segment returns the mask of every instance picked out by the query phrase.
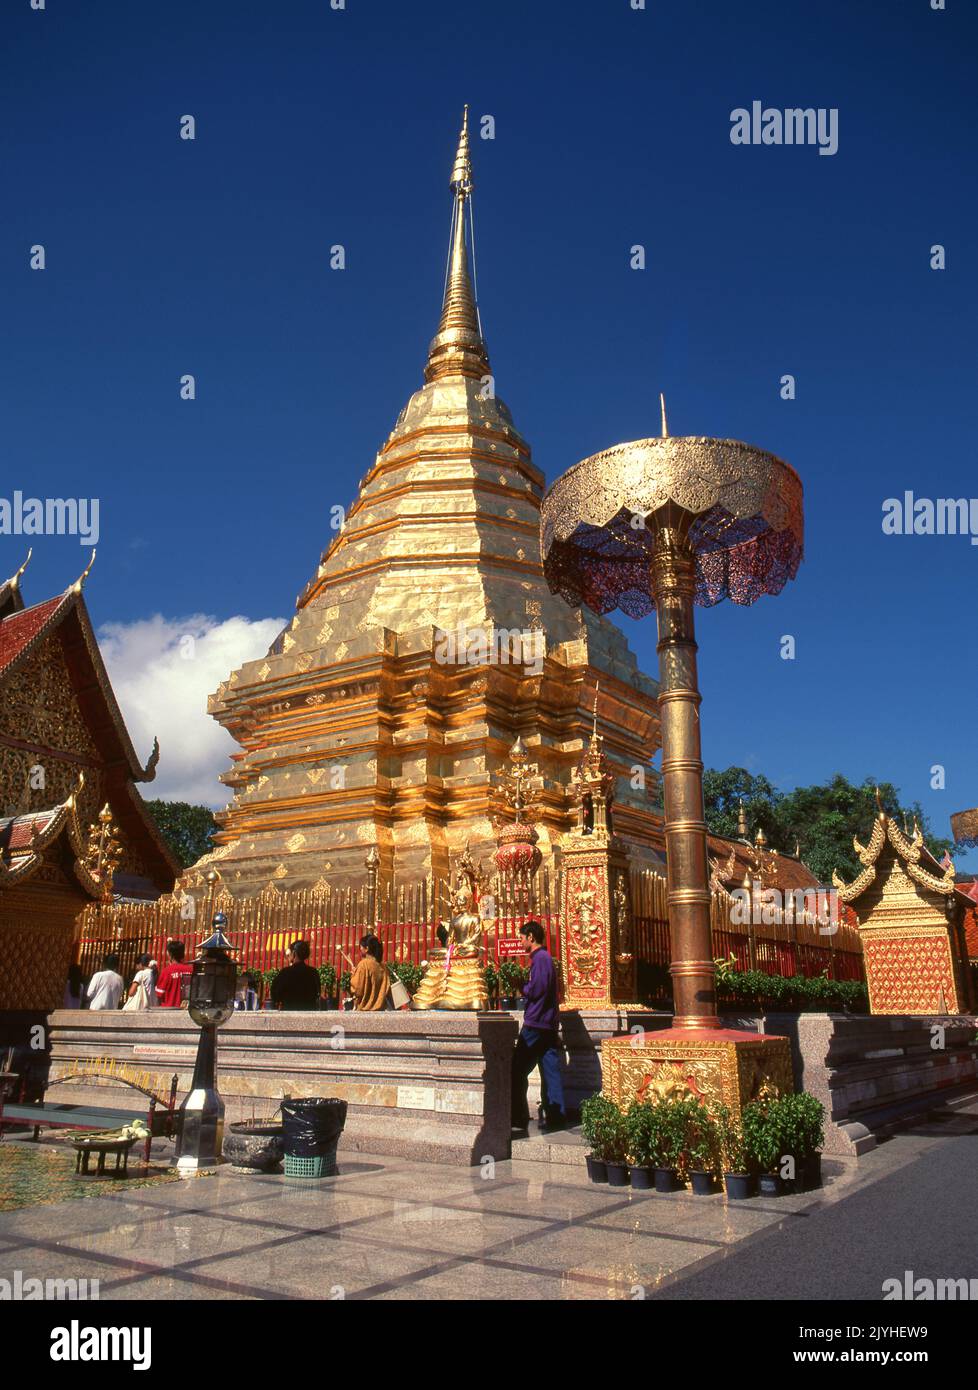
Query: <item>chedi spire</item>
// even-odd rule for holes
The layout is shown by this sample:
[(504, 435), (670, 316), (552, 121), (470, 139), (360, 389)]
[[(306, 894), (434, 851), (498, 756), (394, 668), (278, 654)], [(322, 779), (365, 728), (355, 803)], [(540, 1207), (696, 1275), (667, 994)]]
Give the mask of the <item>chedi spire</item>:
[(450, 182), (453, 198), (449, 260), (447, 269), (442, 312), (437, 333), (431, 342), (425, 373), (426, 382), (452, 376), (460, 376), (480, 379), (490, 374), (488, 356), (483, 337), (470, 269), (469, 246), (474, 246), (471, 198), (473, 187), (468, 128), (468, 109), (466, 105)]

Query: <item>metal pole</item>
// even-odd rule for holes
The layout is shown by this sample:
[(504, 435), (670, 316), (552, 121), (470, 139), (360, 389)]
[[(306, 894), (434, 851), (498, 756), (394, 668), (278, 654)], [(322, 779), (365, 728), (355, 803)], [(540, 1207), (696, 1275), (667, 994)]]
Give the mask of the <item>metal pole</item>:
[(662, 735), (669, 916), (672, 942), (670, 972), (673, 978), (675, 1014), (673, 1026), (681, 1029), (718, 1028), (710, 923), (710, 899), (699, 721), (700, 693), (698, 687), (694, 625), (695, 559), (684, 533), (668, 523), (657, 530), (651, 570), (658, 618), (660, 682), (659, 704)]

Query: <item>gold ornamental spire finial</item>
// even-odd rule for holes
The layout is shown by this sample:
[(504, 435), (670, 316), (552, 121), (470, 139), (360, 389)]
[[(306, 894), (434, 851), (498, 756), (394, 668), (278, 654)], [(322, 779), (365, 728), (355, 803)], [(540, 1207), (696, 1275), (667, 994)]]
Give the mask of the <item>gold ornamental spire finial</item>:
[(18, 589), (20, 581), (29, 564), (32, 557), (33, 550), (31, 546), (24, 561), (9, 581), (11, 588)]
[(483, 381), (491, 376), (487, 350), (483, 339), (472, 275), (470, 271), (470, 246), (474, 255), (471, 202), (473, 184), (468, 131), (468, 109), (466, 105), (450, 181), (453, 197), (450, 244), (442, 311), (438, 330), (430, 345), (424, 380), (429, 382), (448, 377), (465, 377)]
[(95, 562), (97, 551), (93, 548), (90, 560), (88, 564), (79, 577), (72, 586), (72, 592), (79, 594), (81, 593), (85, 582), (90, 574)]
[(748, 836), (748, 829), (745, 810), (742, 798), (739, 803), (737, 826), (737, 834), (739, 839), (746, 840)]
[(463, 112), (463, 118), (456, 155), (450, 180), (450, 186), (456, 193), (461, 192), (462, 197), (470, 195), (474, 186), (472, 175), (472, 169), (470, 155), (468, 125), (468, 104), (464, 105)]
[(669, 437), (664, 393), (660, 392), (661, 432), (661, 437), (665, 438)]

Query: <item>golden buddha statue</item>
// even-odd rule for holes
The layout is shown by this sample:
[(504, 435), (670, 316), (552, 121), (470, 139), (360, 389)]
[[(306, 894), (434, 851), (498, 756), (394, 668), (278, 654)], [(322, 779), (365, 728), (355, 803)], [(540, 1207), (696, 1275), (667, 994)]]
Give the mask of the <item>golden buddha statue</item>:
[(413, 1009), (482, 1010), (487, 1008), (487, 994), (483, 971), (483, 925), (477, 909), (476, 876), (467, 847), (460, 860), (460, 873), (455, 879), (450, 895), (452, 914), (450, 921), (439, 923), (439, 938), (442, 944), (431, 950), (422, 982), (412, 1001)]

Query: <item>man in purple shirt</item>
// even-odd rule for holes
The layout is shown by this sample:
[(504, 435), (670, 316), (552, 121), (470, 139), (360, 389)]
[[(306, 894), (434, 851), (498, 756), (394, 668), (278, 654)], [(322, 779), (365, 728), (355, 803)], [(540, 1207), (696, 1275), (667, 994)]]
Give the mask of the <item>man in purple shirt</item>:
[(530, 958), (530, 977), (523, 989), (525, 1004), (524, 1021), (515, 1046), (512, 1068), (511, 1117), (513, 1130), (526, 1131), (529, 1123), (527, 1089), (529, 1074), (538, 1065), (542, 1080), (542, 1097), (545, 1121), (542, 1132), (551, 1132), (565, 1128), (564, 1099), (560, 1069), (561, 1055), (557, 1001), (557, 976), (553, 958), (544, 946), (545, 934), (540, 922), (529, 920), (520, 929)]

